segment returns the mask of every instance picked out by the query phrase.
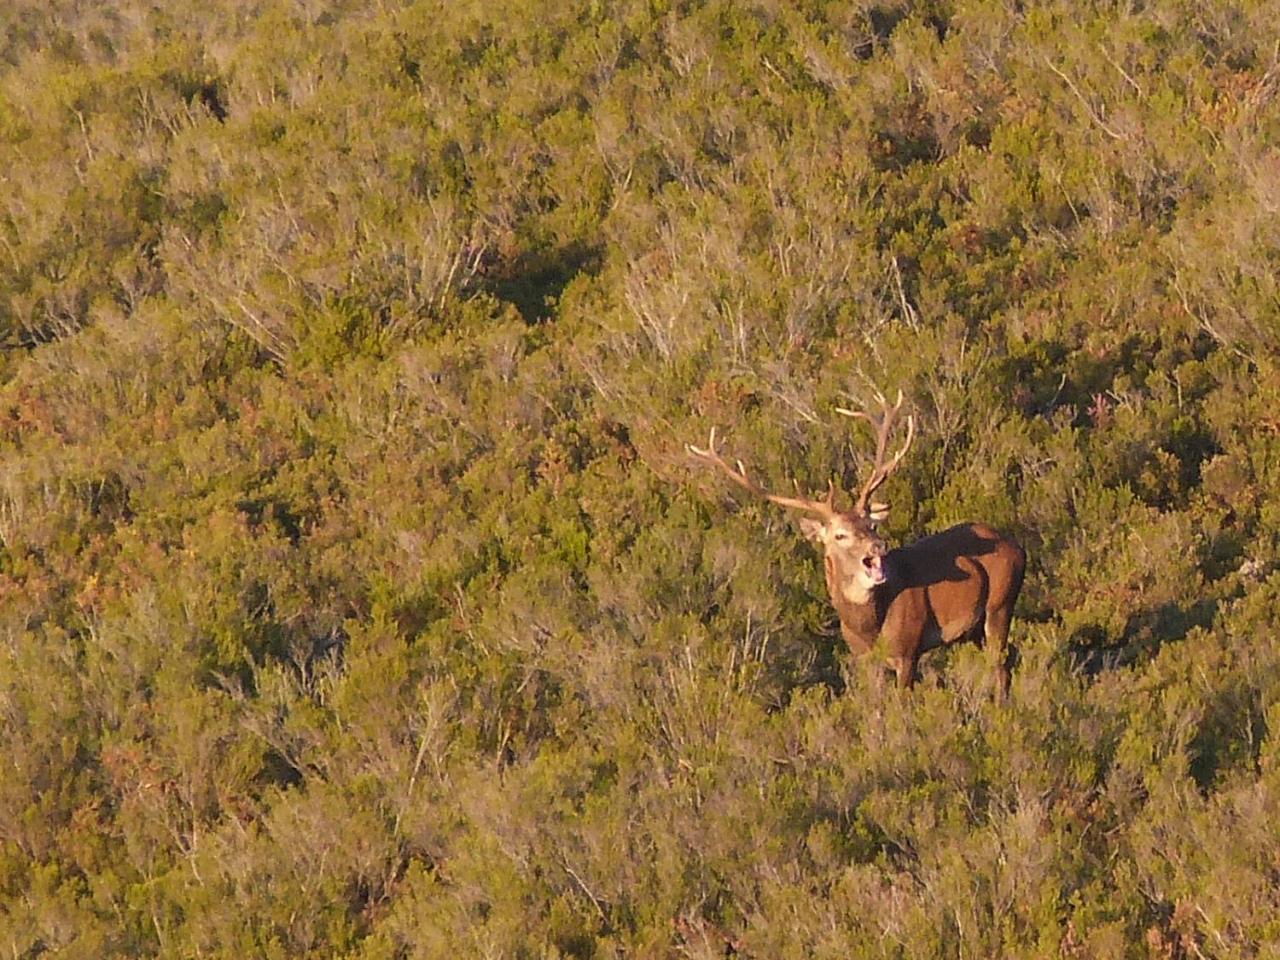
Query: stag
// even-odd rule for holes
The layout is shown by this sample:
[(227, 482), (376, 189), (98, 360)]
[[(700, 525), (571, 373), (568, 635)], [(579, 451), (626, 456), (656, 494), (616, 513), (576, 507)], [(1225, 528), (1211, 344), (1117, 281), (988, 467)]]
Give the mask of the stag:
[(915, 416), (906, 416), (905, 441), (892, 457), (888, 456), (890, 440), (904, 402), (901, 391), (892, 405), (877, 391), (880, 415), (837, 407), (838, 414), (867, 421), (877, 434), (873, 466), (850, 511), (837, 511), (835, 485), (830, 482), (824, 500), (784, 496), (760, 488), (739, 459), (732, 467), (717, 450), (714, 427), (706, 449), (688, 445), (690, 455), (723, 471), (736, 485), (776, 505), (808, 514), (799, 520), (803, 535), (823, 547), (826, 585), (841, 626), (841, 633), (856, 659), (872, 654), (879, 639), (900, 688), (909, 689), (914, 683), (920, 655), (938, 647), (970, 639), (985, 648), (994, 669), (997, 703), (1007, 700), (1010, 678), (1008, 635), (1025, 568), (1025, 553), (1017, 542), (982, 523), (965, 523), (891, 550), (876, 529), (889, 513), (887, 504), (870, 499), (900, 465), (915, 436)]

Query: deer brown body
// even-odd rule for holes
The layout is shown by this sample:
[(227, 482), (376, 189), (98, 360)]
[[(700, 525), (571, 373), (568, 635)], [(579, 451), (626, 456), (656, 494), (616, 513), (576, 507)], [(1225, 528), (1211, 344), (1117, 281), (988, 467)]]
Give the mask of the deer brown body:
[(901, 688), (912, 687), (920, 655), (942, 645), (971, 639), (984, 646), (994, 667), (997, 701), (1006, 699), (1010, 680), (1008, 637), (1014, 606), (1025, 574), (1025, 553), (1014, 540), (979, 522), (959, 525), (890, 551), (875, 527), (887, 514), (887, 505), (870, 502), (870, 496), (899, 465), (914, 438), (914, 418), (907, 417), (907, 439), (899, 452), (886, 463), (888, 440), (903, 401), (901, 395), (892, 407), (880, 396), (883, 413), (879, 420), (862, 411), (839, 410), (844, 415), (866, 419), (878, 431), (874, 468), (851, 511), (836, 511), (832, 486), (825, 500), (784, 497), (768, 493), (751, 481), (740, 461), (735, 471), (716, 451), (714, 430), (708, 449), (688, 448), (696, 457), (723, 469), (736, 484), (777, 504), (809, 513), (800, 522), (804, 535), (823, 546), (827, 589), (840, 621), (842, 635), (855, 657), (883, 655), (895, 671)]
[(984, 524), (962, 524), (883, 554), (880, 565), (884, 579), (878, 584), (859, 583), (861, 558), (828, 549), (824, 558), (828, 591), (840, 621), (842, 634), (851, 651), (858, 656), (874, 654), (879, 639), (882, 653), (896, 673), (900, 687), (908, 688), (913, 684), (920, 655), (940, 646), (971, 639), (986, 648), (995, 668), (997, 700), (1006, 697), (1010, 680), (1007, 643), (1013, 608), (1023, 580), (1026, 556), (1019, 544)]

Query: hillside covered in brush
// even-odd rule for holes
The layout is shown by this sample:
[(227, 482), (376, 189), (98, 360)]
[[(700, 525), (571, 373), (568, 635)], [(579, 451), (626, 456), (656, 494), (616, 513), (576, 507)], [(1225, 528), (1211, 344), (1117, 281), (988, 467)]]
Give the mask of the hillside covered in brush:
[[(1280, 951), (1280, 54), (1280, 16), (1262, 0), (1016, 3), (1011, 0), (601, 0), (589, 3), (217, 0), (196, 4), (11, 0), (0, 9), (0, 953), (14, 958), (488, 958), (1255, 957)], [(834, 411), (903, 390), (919, 430), (910, 454), (883, 489), (892, 544), (975, 519), (1015, 536), (1031, 558), (1011, 637), (1018, 651), (1009, 706), (996, 708), (981, 651), (933, 652), (907, 695), (849, 665), (814, 551), (785, 512), (743, 495), (685, 453), (711, 429), (773, 489), (856, 491), (873, 454), (870, 431)]]

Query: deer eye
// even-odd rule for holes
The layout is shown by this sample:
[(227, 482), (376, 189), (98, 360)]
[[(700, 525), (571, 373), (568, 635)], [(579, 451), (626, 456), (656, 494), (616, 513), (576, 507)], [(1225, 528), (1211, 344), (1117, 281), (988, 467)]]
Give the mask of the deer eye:
[(839, 541), (848, 539), (848, 534), (844, 532), (839, 532), (834, 535), (834, 539)]

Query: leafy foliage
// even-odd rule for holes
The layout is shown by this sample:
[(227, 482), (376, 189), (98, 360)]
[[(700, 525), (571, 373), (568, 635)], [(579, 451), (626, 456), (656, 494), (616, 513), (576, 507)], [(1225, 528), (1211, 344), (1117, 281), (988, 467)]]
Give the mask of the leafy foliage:
[[(0, 784), (0, 942), (13, 956), (527, 957), (1265, 956), (1280, 945), (1280, 739), (1280, 304), (1279, 23), (1265, 3), (728, 2), (492, 3), (209, 2), (188, 8), (16, 0), (0, 10), (0, 700), (9, 767)], [(714, 424), (770, 484), (855, 485), (867, 445), (831, 408), (865, 398), (873, 382), (906, 391), (923, 424), (911, 457), (888, 485), (893, 540), (977, 518), (1016, 535), (1033, 559), (1013, 634), (1020, 653), (1010, 708), (994, 709), (978, 651), (932, 654), (915, 695), (903, 698), (846, 667), (812, 551), (772, 507), (735, 499), (681, 454)]]

